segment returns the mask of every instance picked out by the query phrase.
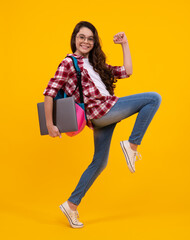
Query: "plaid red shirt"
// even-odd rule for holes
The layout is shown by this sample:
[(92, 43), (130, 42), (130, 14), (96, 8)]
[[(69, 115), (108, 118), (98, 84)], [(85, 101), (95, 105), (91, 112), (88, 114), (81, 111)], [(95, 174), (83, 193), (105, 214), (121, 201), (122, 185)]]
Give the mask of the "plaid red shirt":
[[(99, 118), (106, 114), (113, 106), (119, 98), (114, 95), (112, 96), (103, 96), (100, 92), (95, 85), (93, 81), (90, 77), (87, 70), (83, 68), (83, 57), (75, 54), (67, 54), (67, 56), (72, 56), (76, 57), (78, 61), (78, 65), (81, 71), (81, 81), (83, 89), (83, 93), (85, 106), (85, 110), (87, 119), (87, 125), (93, 130), (93, 126), (90, 120)], [(73, 95), (76, 102), (78, 103), (80, 102), (80, 98), (78, 89), (74, 92), (77, 82), (77, 75), (71, 58), (65, 58), (60, 64), (53, 78), (51, 78), (46, 88), (43, 93), (44, 95), (50, 96), (54, 98), (57, 94), (57, 93), (61, 87), (69, 97)], [(117, 79), (126, 78), (130, 76), (126, 72), (124, 66), (112, 66), (107, 64), (107, 66), (113, 70), (114, 77)]]

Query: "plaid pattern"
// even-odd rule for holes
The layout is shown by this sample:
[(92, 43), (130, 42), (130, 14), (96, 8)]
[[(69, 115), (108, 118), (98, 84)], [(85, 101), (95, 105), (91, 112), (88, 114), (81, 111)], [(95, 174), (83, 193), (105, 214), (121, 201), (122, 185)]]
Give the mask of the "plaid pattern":
[[(93, 126), (90, 120), (99, 118), (106, 114), (113, 106), (117, 101), (119, 97), (113, 96), (103, 96), (97, 88), (94, 83), (91, 79), (89, 75), (87, 70), (83, 68), (83, 56), (79, 56), (75, 54), (67, 54), (67, 56), (72, 56), (76, 57), (78, 61), (78, 65), (81, 70), (81, 79), (83, 90), (84, 99), (86, 115), (88, 121), (87, 122), (88, 127), (92, 128), (93, 130)], [(55, 74), (53, 78), (51, 78), (46, 88), (43, 93), (44, 96), (50, 96), (54, 98), (57, 94), (57, 93), (61, 87), (69, 97), (73, 95), (77, 103), (81, 102), (80, 101), (79, 93), (78, 89), (74, 92), (77, 82), (77, 75), (71, 58), (65, 58), (59, 65)], [(114, 77), (117, 79), (126, 78), (130, 76), (126, 72), (124, 66), (112, 66), (107, 64), (107, 66), (113, 70)]]

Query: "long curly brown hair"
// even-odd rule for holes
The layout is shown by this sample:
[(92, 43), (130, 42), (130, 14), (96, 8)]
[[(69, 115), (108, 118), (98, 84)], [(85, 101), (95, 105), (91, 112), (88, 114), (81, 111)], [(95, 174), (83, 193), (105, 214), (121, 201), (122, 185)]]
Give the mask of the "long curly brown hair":
[(80, 28), (85, 27), (89, 28), (93, 33), (94, 35), (94, 46), (92, 50), (90, 51), (89, 56), (89, 61), (93, 67), (94, 71), (98, 73), (100, 76), (110, 94), (113, 95), (114, 93), (115, 83), (118, 81), (115, 79), (111, 69), (106, 66), (106, 57), (103, 51), (102, 51), (99, 38), (98, 33), (95, 27), (90, 23), (86, 21), (80, 21), (75, 27), (72, 34), (71, 39), (71, 49), (73, 53), (76, 51), (76, 44), (75, 42), (77, 33), (80, 31)]

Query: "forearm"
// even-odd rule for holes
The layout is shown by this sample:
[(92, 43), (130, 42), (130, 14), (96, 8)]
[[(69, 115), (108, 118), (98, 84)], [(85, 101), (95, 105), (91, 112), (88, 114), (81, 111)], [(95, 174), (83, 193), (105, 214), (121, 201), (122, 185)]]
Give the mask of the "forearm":
[(123, 55), (123, 64), (128, 75), (131, 75), (133, 71), (132, 66), (131, 54), (130, 53), (128, 42), (123, 43), (120, 45), (122, 45)]
[(49, 96), (45, 96), (44, 103), (45, 112), (46, 122), (47, 127), (54, 125), (53, 124), (53, 98)]

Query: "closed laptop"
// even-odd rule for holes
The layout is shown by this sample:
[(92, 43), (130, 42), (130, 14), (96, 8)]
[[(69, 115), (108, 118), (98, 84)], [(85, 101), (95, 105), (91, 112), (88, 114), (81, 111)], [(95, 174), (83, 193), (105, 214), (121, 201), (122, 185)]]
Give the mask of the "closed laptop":
[[(64, 98), (58, 99), (53, 101), (53, 122), (58, 128), (60, 132), (60, 133), (77, 131), (78, 129), (77, 119), (76, 114), (75, 102), (73, 97), (66, 97), (68, 98)], [(41, 103), (37, 103), (39, 122), (40, 130), (40, 134), (43, 135), (48, 135), (48, 132), (46, 124), (45, 111), (44, 106), (44, 102), (39, 102)]]

